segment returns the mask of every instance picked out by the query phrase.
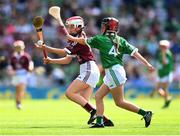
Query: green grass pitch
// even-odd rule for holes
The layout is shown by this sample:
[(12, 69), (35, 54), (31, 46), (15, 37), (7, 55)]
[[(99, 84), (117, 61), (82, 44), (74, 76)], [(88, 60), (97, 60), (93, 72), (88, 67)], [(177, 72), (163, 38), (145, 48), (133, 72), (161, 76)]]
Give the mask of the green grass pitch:
[[(144, 120), (141, 120), (141, 116), (124, 110), (116, 107), (113, 101), (105, 98), (105, 111), (106, 115), (112, 119), (116, 127), (103, 128), (97, 129), (91, 129), (86, 123), (90, 115), (78, 105), (66, 99), (56, 100), (25, 100), (23, 103), (23, 109), (19, 111), (15, 108), (15, 104), (13, 100), (0, 100), (0, 135), (90, 135), (139, 135), (180, 135), (180, 99), (174, 99), (168, 109), (161, 109), (163, 103), (163, 99), (157, 98), (153, 99), (145, 98), (130, 100), (134, 103), (146, 109), (151, 109), (154, 113), (151, 126), (148, 128), (144, 128)], [(94, 100), (91, 101), (94, 103)]]

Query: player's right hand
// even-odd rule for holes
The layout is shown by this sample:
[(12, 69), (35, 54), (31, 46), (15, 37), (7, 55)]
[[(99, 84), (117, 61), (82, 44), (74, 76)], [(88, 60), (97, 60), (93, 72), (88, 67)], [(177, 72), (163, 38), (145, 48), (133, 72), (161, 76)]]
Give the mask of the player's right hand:
[(49, 57), (45, 58), (44, 56), (43, 60), (44, 64), (49, 64), (51, 62), (51, 58)]

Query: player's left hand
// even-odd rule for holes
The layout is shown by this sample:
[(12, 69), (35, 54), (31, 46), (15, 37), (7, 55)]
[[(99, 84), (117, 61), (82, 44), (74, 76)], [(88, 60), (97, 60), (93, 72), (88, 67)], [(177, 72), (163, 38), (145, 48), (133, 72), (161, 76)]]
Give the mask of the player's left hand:
[[(36, 43), (34, 43), (35, 47), (39, 49), (44, 49), (42, 48), (46, 45), (43, 43), (44, 42), (40, 40)], [(43, 47), (43, 45), (44, 45), (44, 46)]]
[(42, 46), (41, 46), (36, 43), (34, 43), (35, 47), (38, 49), (42, 49)]

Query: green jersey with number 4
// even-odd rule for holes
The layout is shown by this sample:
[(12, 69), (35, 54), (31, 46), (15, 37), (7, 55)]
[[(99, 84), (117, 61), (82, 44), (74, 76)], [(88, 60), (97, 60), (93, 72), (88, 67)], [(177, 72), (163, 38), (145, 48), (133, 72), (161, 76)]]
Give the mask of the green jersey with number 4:
[[(98, 49), (100, 52), (100, 56), (102, 64), (104, 68), (109, 68), (113, 66), (114, 65), (118, 64), (123, 65), (123, 56), (124, 54), (128, 54), (132, 55), (139, 50), (130, 44), (123, 38), (117, 35), (113, 35), (110, 39), (109, 36), (105, 35), (97, 35), (95, 36), (90, 38), (86, 40), (87, 45), (91, 46), (90, 47)], [(118, 48), (117, 50), (113, 44), (115, 42)], [(112, 44), (111, 38), (113, 41), (113, 43)]]
[(168, 75), (173, 71), (174, 65), (173, 60), (173, 56), (170, 50), (169, 49), (166, 53), (167, 64), (163, 64), (162, 59), (162, 54), (163, 53), (159, 52), (158, 57), (158, 76), (162, 78), (163, 77)]

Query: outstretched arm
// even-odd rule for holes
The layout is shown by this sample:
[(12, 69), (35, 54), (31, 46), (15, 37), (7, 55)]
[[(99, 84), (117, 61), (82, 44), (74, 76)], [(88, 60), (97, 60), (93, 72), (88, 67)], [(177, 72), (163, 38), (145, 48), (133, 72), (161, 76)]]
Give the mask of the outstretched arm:
[(83, 37), (77, 38), (79, 37), (74, 37), (70, 35), (67, 35), (68, 40), (79, 43), (79, 44), (86, 45), (86, 39)]
[(140, 61), (147, 67), (150, 72), (152, 72), (156, 69), (142, 56), (138, 51), (134, 53), (133, 56)]
[[(57, 54), (61, 56), (66, 56), (67, 54), (65, 50), (64, 49), (54, 48), (46, 45), (44, 46), (46, 51), (49, 52)], [(37, 44), (36, 42), (35, 44), (36, 48), (40, 49), (44, 48), (42, 46)]]
[(62, 58), (57, 59), (53, 59), (49, 57), (45, 58), (44, 59), (44, 63), (47, 64), (68, 64), (72, 61), (72, 57), (71, 56), (67, 56)]

